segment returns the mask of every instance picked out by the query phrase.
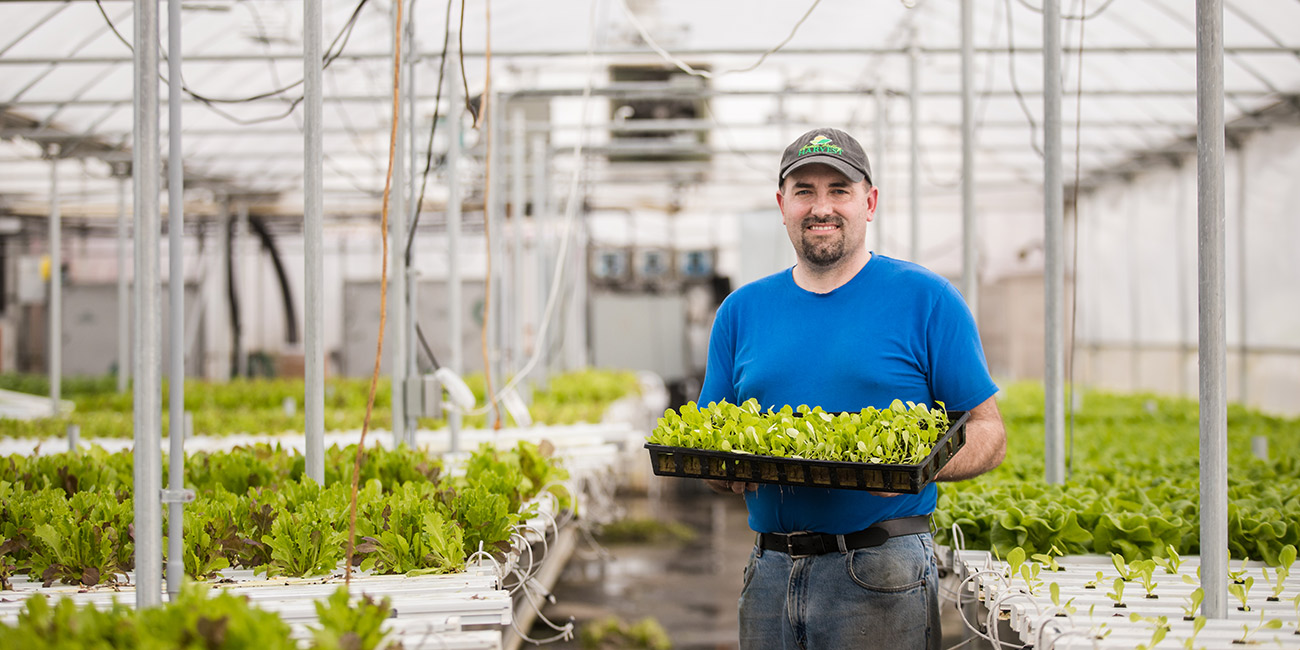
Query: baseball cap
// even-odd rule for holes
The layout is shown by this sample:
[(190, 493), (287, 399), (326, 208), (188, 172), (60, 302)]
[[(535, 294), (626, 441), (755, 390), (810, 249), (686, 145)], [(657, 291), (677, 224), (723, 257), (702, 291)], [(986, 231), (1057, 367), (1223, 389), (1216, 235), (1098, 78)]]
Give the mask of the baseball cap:
[(813, 163), (826, 164), (838, 170), (854, 182), (866, 180), (869, 185), (871, 181), (870, 167), (866, 154), (857, 140), (842, 130), (824, 127), (811, 130), (798, 137), (787, 147), (782, 155), (778, 183), (782, 183), (790, 172), (802, 166)]

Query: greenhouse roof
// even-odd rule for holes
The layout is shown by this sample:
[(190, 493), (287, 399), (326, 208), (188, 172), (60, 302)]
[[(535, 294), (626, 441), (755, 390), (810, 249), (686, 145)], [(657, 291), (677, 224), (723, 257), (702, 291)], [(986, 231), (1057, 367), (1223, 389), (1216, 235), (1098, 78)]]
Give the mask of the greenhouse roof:
[[(445, 203), (446, 114), (453, 109), (448, 92), (435, 107), (448, 20), (463, 25), (463, 58), (454, 46), (446, 61), (463, 69), (472, 98), (488, 90), (505, 109), (526, 108), (526, 128), (547, 138), (550, 185), (561, 188), (581, 161), (588, 206), (739, 211), (770, 203), (779, 151), (793, 138), (813, 125), (841, 126), (858, 136), (871, 156), (881, 185), (897, 197), (908, 194), (911, 58), (916, 57), (918, 152), (922, 197), (957, 197), (962, 162), (960, 1), (868, 2), (832, 0), (681, 3), (651, 0), (441, 3), (412, 1), (406, 8), (413, 18), (416, 175), (423, 170), (435, 110), (440, 117), (426, 199), (433, 208)], [(70, 161), (57, 166), (64, 217), (112, 216), (132, 157), (133, 4), (119, 0), (0, 2), (0, 186), (0, 213), (41, 216), (49, 211), (51, 153)], [(182, 4), (184, 68), (183, 149), (189, 214), (213, 214), (219, 197), (253, 195), (267, 213), (303, 214), (302, 4), (298, 2), (205, 0)], [(1066, 185), (1086, 185), (1139, 170), (1152, 159), (1193, 153), (1196, 128), (1196, 36), (1193, 3), (1177, 0), (1085, 0), (1062, 3), (1063, 144)], [(324, 2), (324, 182), (327, 215), (375, 215), (384, 186), (393, 109), (393, 7), (389, 1)], [(1034, 0), (974, 2), (975, 182), (982, 196), (1042, 200), (1043, 12)], [(1225, 114), (1230, 133), (1296, 119), (1300, 77), (1300, 3), (1293, 0), (1231, 0), (1224, 2)], [(477, 121), (461, 110), (469, 159), (459, 170), (472, 202), (482, 200), (490, 119)], [(510, 156), (512, 127), (504, 114), (497, 119), (495, 156)], [(167, 4), (159, 4), (161, 49), (167, 50)], [(166, 85), (162, 86), (162, 147), (167, 149)]]

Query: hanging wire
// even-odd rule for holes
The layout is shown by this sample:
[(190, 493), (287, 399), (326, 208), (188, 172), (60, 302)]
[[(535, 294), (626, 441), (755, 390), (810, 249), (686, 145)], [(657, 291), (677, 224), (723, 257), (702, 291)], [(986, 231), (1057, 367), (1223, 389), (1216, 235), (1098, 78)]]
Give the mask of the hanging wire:
[[(413, 243), (420, 218), (429, 176), (433, 165), (433, 149), (434, 139), (440, 114), (440, 105), (444, 83), (447, 56), (449, 47), (450, 25), (451, 10), (454, 0), (448, 0), (446, 8), (445, 20), (444, 39), (439, 60), (439, 73), (435, 98), (434, 109), (426, 152), (425, 167), (422, 175), (419, 196), (414, 208), (414, 213), (405, 248), (405, 257), (407, 265), (411, 264)], [(450, 119), (458, 119), (457, 115)], [(427, 343), (425, 343), (426, 351), (428, 351)], [(456, 142), (450, 146), (457, 146)], [(455, 169), (448, 172), (455, 173)], [(428, 355), (433, 356), (430, 350)], [(435, 359), (434, 364), (438, 365)]]
[[(1067, 364), (1069, 369), (1067, 401), (1066, 410), (1068, 419), (1066, 432), (1067, 436), (1066, 480), (1073, 475), (1075, 416), (1075, 366), (1077, 339), (1077, 328), (1079, 273), (1079, 200), (1081, 176), (1081, 139), (1084, 56), (1084, 45), (1086, 21), (1080, 19), (1077, 64), (1074, 166), (1075, 177), (1072, 199), (1073, 227), (1072, 258), (1073, 266), (1071, 300), (1071, 328)], [(1087, 15), (1087, 0), (1082, 0), (1081, 14)]]
[(1021, 109), (1030, 125), (1031, 146), (1040, 157), (1044, 157), (1045, 153), (1037, 140), (1038, 125), (1018, 84), (1015, 61), (1016, 57), (1016, 52), (1014, 40), (1014, 23), (1012, 13), (1012, 6), (1010, 0), (1004, 0), (1006, 11), (1006, 18), (1008, 31), (1007, 38), (1008, 66), (1012, 88)]
[[(1107, 0), (1090, 15), (1086, 10), (1086, 8), (1081, 10), (1079, 14), (1071, 15), (1062, 15), (1060, 19), (1084, 22), (1096, 18), (1108, 9), (1114, 2), (1114, 0)], [(1031, 4), (1026, 0), (1016, 0), (1022, 5), (1033, 12), (1041, 14), (1043, 10), (1042, 8)]]
[(361, 463), (365, 439), (371, 420), (380, 370), (387, 315), (388, 259), (388, 211), (397, 138), (397, 128), (400, 104), (401, 36), (403, 21), (402, 2), (396, 2), (392, 96), (392, 112), (387, 171), (381, 207), (381, 237), (382, 243), (380, 293), (380, 312), (376, 352), (368, 394), (363, 426), (355, 457), (350, 495), (348, 541), (345, 563), (345, 584), (350, 587), (352, 560), (355, 548), (357, 501)]
[(730, 74), (748, 72), (757, 68), (772, 54), (778, 51), (790, 42), (803, 24), (810, 16), (815, 8), (820, 4), (821, 0), (814, 0), (802, 16), (793, 27), (785, 39), (765, 52), (752, 64), (744, 68), (721, 71), (716, 73), (705, 70), (697, 70), (681, 59), (673, 55), (658, 44), (651, 36), (645, 27), (632, 11), (625, 0), (618, 0), (625, 14), (638, 32), (644, 42), (662, 58), (687, 74), (707, 79), (712, 79)]

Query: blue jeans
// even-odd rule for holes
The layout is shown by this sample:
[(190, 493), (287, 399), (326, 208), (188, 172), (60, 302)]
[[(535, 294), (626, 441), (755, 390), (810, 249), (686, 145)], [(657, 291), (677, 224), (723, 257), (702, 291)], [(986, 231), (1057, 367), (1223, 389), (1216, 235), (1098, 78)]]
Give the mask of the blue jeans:
[(893, 650), (934, 650), (940, 647), (938, 580), (932, 536), (926, 533), (891, 538), (882, 546), (794, 558), (785, 553), (755, 548), (744, 573), (744, 584), (739, 603), (740, 647), (744, 650), (836, 650), (870, 648)]

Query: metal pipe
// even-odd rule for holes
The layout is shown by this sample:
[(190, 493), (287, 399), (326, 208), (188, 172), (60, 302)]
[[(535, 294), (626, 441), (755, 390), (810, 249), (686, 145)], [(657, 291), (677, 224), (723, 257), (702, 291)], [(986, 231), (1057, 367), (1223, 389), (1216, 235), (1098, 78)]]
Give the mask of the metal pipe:
[(129, 249), (127, 237), (128, 225), (126, 214), (126, 196), (127, 176), (119, 173), (120, 167), (115, 170), (118, 181), (117, 224), (117, 290), (118, 334), (117, 389), (119, 393), (125, 393), (130, 380), (130, 343), (131, 339), (130, 326), (130, 285), (127, 272)]
[(512, 371), (518, 371), (523, 365), (522, 347), (524, 320), (524, 301), (525, 271), (523, 246), (526, 205), (526, 127), (524, 110), (516, 107), (511, 114), (511, 219), (513, 227), (511, 264), (513, 273), (511, 285), (511, 320), (509, 330), (510, 334), (511, 366)]
[[(447, 365), (453, 372), (460, 374), (463, 368), (463, 354), (462, 313), (463, 299), (459, 264), (460, 240), (462, 221), (462, 197), (458, 173), (462, 149), (462, 117), (465, 101), (462, 97), (458, 65), (450, 65), (446, 76), (448, 103), (448, 150), (446, 156), (446, 169), (448, 189), (447, 211), (448, 271), (448, 333), (450, 352)], [(459, 452), (462, 415), (458, 408), (452, 408), (448, 411), (449, 451)], [(459, 46), (459, 34), (449, 24), (449, 51), (455, 51)]]
[(490, 368), (491, 382), (487, 383), (489, 415), (489, 427), (502, 420), (499, 405), (491, 396), (496, 394), (496, 387), (503, 385), (502, 343), (504, 324), (502, 313), (505, 302), (502, 298), (505, 274), (503, 236), (504, 210), (505, 206), (502, 157), (506, 148), (503, 141), (505, 131), (503, 118), (506, 112), (501, 104), (503, 97), (500, 93), (494, 93), (488, 103), (489, 117), (487, 126), (491, 133), (488, 176), (491, 180), (490, 193), (491, 198), (490, 205), (485, 205), (485, 218), (490, 238), (488, 254), (491, 261), (490, 272), (485, 279), (485, 286), (491, 286), (490, 315), (484, 322), (488, 344), (488, 357), (485, 362)]
[(1043, 58), (1044, 82), (1044, 214), (1045, 360), (1045, 477), (1048, 484), (1061, 484), (1065, 481), (1064, 418), (1064, 230), (1061, 128), (1061, 65), (1060, 0), (1044, 0), (1043, 25), (1044, 35)]
[(1205, 596), (1203, 611), (1208, 618), (1227, 619), (1227, 596), (1228, 550), (1226, 366), (1224, 235), (1225, 230), (1224, 163), (1225, 142), (1223, 84), (1223, 0), (1197, 0), (1197, 104), (1198, 246), (1200, 469), (1200, 521), (1201, 583)]
[(1190, 192), (1188, 185), (1191, 176), (1182, 168), (1181, 163), (1177, 169), (1177, 194), (1175, 202), (1175, 210), (1173, 239), (1176, 265), (1176, 293), (1178, 309), (1179, 352), (1178, 357), (1178, 395), (1187, 397), (1190, 393), (1187, 378), (1186, 362), (1194, 349), (1191, 344), (1190, 307), (1186, 287), (1188, 283), (1187, 269), (1189, 264), (1188, 254), (1187, 213), (1187, 198)]
[(1237, 173), (1238, 177), (1237, 190), (1237, 257), (1239, 266), (1238, 275), (1239, 345), (1239, 388), (1237, 400), (1244, 405), (1249, 403), (1250, 394), (1249, 377), (1249, 315), (1248, 270), (1249, 262), (1247, 241), (1248, 233), (1247, 223), (1249, 190), (1247, 160), (1244, 147), (1239, 145), (1236, 149)]
[(304, 406), (305, 467), (307, 476), (321, 486), (324, 482), (324, 373), (323, 254), (323, 158), (322, 13), (321, 0), (303, 0), (304, 22), (303, 58), (304, 74), (304, 194), (303, 198), (304, 276)]
[[(759, 88), (731, 89), (706, 87), (698, 88), (672, 88), (659, 83), (621, 83), (616, 85), (591, 89), (590, 96), (624, 99), (661, 98), (766, 97), (777, 95), (856, 98), (864, 95), (864, 89), (845, 86), (829, 88), (789, 89), (765, 89)], [(1187, 90), (1151, 88), (1088, 90), (1088, 97), (1121, 98), (1171, 99), (1179, 100), (1190, 99), (1194, 92)], [(60, 100), (36, 99), (11, 101), (4, 104), (7, 108), (74, 107), (102, 106), (107, 107), (125, 107), (128, 101), (119, 99), (100, 99)], [(571, 97), (582, 96), (582, 88), (538, 88), (513, 91), (511, 97)], [(1225, 91), (1225, 97), (1243, 100), (1278, 97), (1275, 91), (1243, 88)], [(392, 98), (388, 95), (343, 94), (331, 96), (331, 102), (341, 103), (376, 102)], [(928, 90), (917, 94), (929, 98), (960, 98), (960, 90)], [(1018, 95), (1013, 89), (994, 89), (981, 92), (982, 97), (1002, 99), (1014, 98)], [(1031, 89), (1020, 89), (1019, 96), (1030, 97), (1041, 95), (1042, 91)], [(435, 94), (418, 95), (417, 100), (432, 102)], [(186, 103), (200, 104), (200, 100), (186, 99)], [(891, 90), (892, 94), (907, 94)]]
[(161, 484), (160, 449), (160, 310), (158, 254), (159, 234), (159, 162), (158, 3), (150, 0), (134, 0), (134, 92), (133, 183), (135, 214), (134, 247), (135, 277), (134, 403), (133, 407), (134, 437), (133, 456), (136, 607), (141, 610), (161, 603), (161, 522), (160, 499)]
[[(396, 120), (396, 135), (392, 160), (389, 219), (390, 261), (392, 271), (390, 278), (393, 300), (393, 324), (389, 331), (393, 338), (391, 362), (392, 432), (394, 442), (405, 442), (406, 422), (406, 380), (408, 376), (408, 330), (410, 326), (409, 297), (407, 293), (407, 270), (405, 254), (406, 216), (405, 188), (407, 123), (405, 111), (401, 110), (400, 100), (406, 97), (406, 74), (401, 74), (403, 50), (398, 49), (398, 39), (393, 39), (394, 74), (399, 75), (396, 105), (393, 115)], [(392, 19), (396, 30), (404, 30), (404, 24), (398, 24), (401, 0), (392, 4)]]
[(1127, 233), (1126, 241), (1129, 270), (1127, 277), (1129, 298), (1131, 350), (1130, 355), (1130, 388), (1134, 393), (1140, 390), (1142, 383), (1141, 365), (1142, 351), (1141, 322), (1141, 309), (1142, 303), (1141, 290), (1144, 277), (1139, 271), (1140, 251), (1140, 243), (1137, 239), (1137, 225), (1143, 217), (1142, 207), (1138, 199), (1134, 183), (1130, 182), (1124, 186), (1128, 196), (1127, 206), (1128, 212), (1124, 227)]
[[(184, 184), (182, 134), (182, 87), (180, 83), (168, 83), (168, 100), (169, 145), (167, 162), (169, 207), (168, 212), (169, 270), (168, 282), (169, 298), (169, 488), (173, 495), (184, 488), (184, 380), (185, 376), (184, 259)], [(183, 503), (171, 497), (168, 501), (168, 549), (166, 579), (169, 598), (173, 601), (179, 596), (185, 572), (183, 547)], [(181, 35), (181, 0), (168, 0), (168, 79), (180, 80), (183, 58)]]
[(915, 25), (911, 29), (911, 41), (908, 62), (909, 88), (908, 96), (909, 104), (909, 162), (910, 166), (909, 183), (910, 234), (909, 239), (909, 260), (919, 264), (920, 236), (920, 202), (919, 113), (919, 50)]
[(978, 254), (975, 211), (974, 181), (975, 169), (975, 133), (974, 120), (975, 98), (974, 89), (973, 14), (973, 0), (961, 0), (961, 40), (962, 140), (961, 144), (962, 158), (961, 190), (962, 222), (962, 292), (974, 317), (978, 320)]
[(58, 178), (58, 160), (60, 146), (51, 144), (48, 150), (50, 157), (49, 173), (50, 185), (49, 252), (50, 269), (48, 341), (48, 371), (52, 416), (56, 417), (60, 414), (61, 392), (62, 322), (62, 265), (60, 200)]
[[(872, 163), (872, 184), (876, 187), (881, 187), (884, 176), (884, 162), (886, 153), (887, 123), (887, 100), (885, 91), (878, 83), (872, 92), (875, 103), (875, 118), (873, 122), (874, 132), (874, 159)], [(882, 211), (878, 202), (874, 218), (875, 226), (874, 230), (875, 240), (874, 250), (879, 253), (884, 254), (885, 235), (882, 218)]]
[[(234, 280), (237, 289), (235, 293), (237, 301), (243, 294), (243, 290), (249, 286), (248, 282), (244, 281), (244, 274), (240, 272), (240, 268), (248, 266), (245, 256), (249, 245), (244, 241), (250, 231), (249, 216), (249, 207), (247, 202), (241, 201), (237, 205), (237, 220), (234, 240), (232, 244), (235, 269)], [(247, 334), (242, 331), (237, 333), (234, 352), (235, 360), (235, 377), (246, 377), (248, 373), (247, 344)], [(241, 330), (246, 330), (246, 323), (240, 323)]]
[[(788, 56), (825, 55), (830, 56), (908, 56), (907, 47), (871, 47), (837, 48), (786, 47), (773, 52), (758, 48), (710, 48), (673, 50), (678, 57), (779, 55)], [(1086, 55), (1187, 55), (1197, 52), (1192, 46), (1114, 46), (1064, 47), (1061, 51), (1066, 54), (1076, 54), (1086, 49)], [(122, 56), (87, 55), (56, 59), (45, 57), (7, 57), (0, 59), (0, 65), (16, 65), (29, 66), (57, 62), (61, 64), (94, 65), (128, 63), (132, 59)], [(297, 59), (297, 54), (285, 53), (200, 55), (187, 57), (192, 63), (212, 63), (258, 62)], [(494, 50), (492, 54), (493, 59), (586, 57), (594, 54), (584, 50)], [(1224, 52), (1230, 55), (1300, 54), (1300, 48), (1282, 46), (1249, 45), (1225, 47)], [(346, 61), (391, 60), (391, 52), (351, 52), (345, 51), (336, 58)], [(593, 56), (615, 56), (656, 55), (652, 50), (637, 48), (597, 50)], [(920, 49), (924, 56), (961, 56), (961, 47), (926, 47)], [(975, 54), (1009, 55), (1007, 47), (975, 47)], [(1039, 56), (1042, 48), (1016, 46), (1014, 54), (1018, 56)], [(417, 53), (416, 60), (439, 59), (442, 50)], [(468, 59), (485, 57), (485, 51), (466, 50), (463, 55)]]
[[(420, 209), (418, 193), (419, 181), (416, 177), (418, 172), (419, 150), (417, 139), (416, 76), (417, 58), (413, 55), (418, 49), (415, 43), (415, 14), (413, 10), (407, 14), (404, 40), (407, 62), (407, 71), (402, 80), (405, 87), (406, 107), (405, 127), (407, 132), (408, 166), (407, 197), (406, 202), (408, 217), (404, 224), (403, 233), (400, 243), (404, 253), (406, 242), (411, 234), (409, 224), (414, 224)], [(407, 321), (405, 330), (407, 377), (414, 378), (419, 376), (416, 328), (419, 318), (418, 307), (419, 271), (407, 264), (406, 275), (407, 307)], [(420, 413), (413, 404), (408, 403), (405, 409), (406, 421), (404, 429), (406, 444), (414, 449)], [(404, 398), (410, 394), (403, 390)], [(408, 5), (414, 9), (414, 1)]]
[(533, 235), (534, 257), (538, 267), (536, 275), (537, 283), (535, 308), (532, 315), (532, 325), (534, 353), (538, 360), (534, 372), (536, 387), (545, 388), (548, 378), (548, 343), (540, 337), (543, 329), (542, 321), (549, 290), (549, 280), (552, 270), (548, 262), (547, 224), (549, 208), (547, 200), (547, 146), (544, 134), (533, 134), (531, 142), (531, 154), (533, 166), (532, 203), (534, 207), (533, 222)]

